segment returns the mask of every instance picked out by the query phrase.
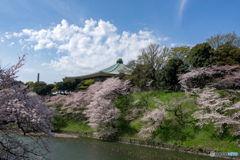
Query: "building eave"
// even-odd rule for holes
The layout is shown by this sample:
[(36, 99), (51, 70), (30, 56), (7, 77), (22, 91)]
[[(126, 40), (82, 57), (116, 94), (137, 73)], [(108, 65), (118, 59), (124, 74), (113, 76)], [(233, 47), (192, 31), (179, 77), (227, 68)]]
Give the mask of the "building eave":
[(101, 72), (96, 72), (98, 73), (95, 73), (87, 75), (80, 76), (68, 77), (63, 78), (63, 81), (69, 81), (75, 79), (82, 79), (80, 80), (90, 79), (96, 77), (111, 77), (117, 74), (113, 74)]

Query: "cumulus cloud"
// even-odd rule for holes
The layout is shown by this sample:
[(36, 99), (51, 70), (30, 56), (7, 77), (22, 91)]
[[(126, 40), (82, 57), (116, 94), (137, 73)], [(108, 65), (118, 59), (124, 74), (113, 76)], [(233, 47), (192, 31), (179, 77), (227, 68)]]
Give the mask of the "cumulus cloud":
[(7, 39), (11, 39), (12, 38), (12, 34), (11, 36), (8, 32), (5, 32), (5, 36)]
[[(61, 71), (69, 74), (66, 76), (73, 75), (80, 75), (86, 73), (93, 72), (104, 68), (114, 64), (119, 57), (123, 58), (125, 63), (132, 59), (136, 59), (139, 54), (141, 49), (145, 47), (150, 43), (160, 40), (154, 36), (153, 36), (152, 32), (140, 30), (140, 31), (136, 33), (132, 33), (124, 31), (121, 33), (117, 33), (117, 27), (110, 23), (111, 22), (101, 20), (97, 21), (90, 19), (85, 21), (85, 25), (81, 27), (76, 25), (70, 25), (67, 21), (63, 19), (61, 23), (47, 29), (36, 30), (30, 29), (23, 29), (20, 33), (6, 34), (10, 39), (11, 37), (20, 38), (19, 43), (24, 46), (25, 45), (32, 46), (34, 50), (52, 49), (56, 49), (56, 55), (53, 59), (48, 62), (48, 64), (57, 70)], [(160, 39), (162, 40), (168, 40), (167, 36)], [(45, 62), (44, 65), (47, 65)]]
[(0, 39), (1, 43), (4, 43), (4, 38), (2, 36)]

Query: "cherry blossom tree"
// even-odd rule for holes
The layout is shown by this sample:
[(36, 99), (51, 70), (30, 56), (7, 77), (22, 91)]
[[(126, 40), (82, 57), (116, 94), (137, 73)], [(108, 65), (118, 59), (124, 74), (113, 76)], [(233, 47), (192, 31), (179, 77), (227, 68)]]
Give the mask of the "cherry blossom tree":
[(96, 136), (102, 138), (109, 138), (113, 133), (117, 132), (116, 124), (121, 112), (116, 107), (114, 103), (115, 99), (121, 95), (129, 94), (130, 86), (130, 81), (123, 81), (118, 78), (110, 78), (103, 82), (96, 82), (89, 86), (87, 90), (77, 92), (66, 95), (58, 95), (50, 98), (50, 102), (47, 104), (51, 106), (53, 105), (60, 104), (61, 106), (61, 111), (65, 111), (59, 114), (66, 114), (70, 113), (74, 115), (74, 114), (83, 113), (88, 120), (87, 121), (88, 125), (92, 127), (96, 132)]
[[(24, 65), (25, 60), (25, 56), (21, 57), (18, 62), (18, 63), (9, 68), (0, 68), (0, 159), (30, 159), (44, 156), (49, 150), (47, 143), (42, 139), (40, 135), (52, 136), (51, 129), (52, 129), (51, 125), (52, 121), (53, 111), (45, 107), (43, 102), (37, 98), (34, 94), (29, 93), (27, 89), (24, 85), (14, 85), (14, 81), (16, 80), (18, 71), (20, 67)], [(13, 131), (22, 134), (31, 139), (31, 142), (28, 143), (17, 137), (11, 133)], [(45, 151), (40, 151), (39, 148), (40, 147)]]
[(95, 82), (94, 85), (90, 85), (88, 89), (86, 90), (75, 92), (71, 92), (70, 94), (66, 95), (61, 95), (59, 94), (55, 96), (50, 97), (50, 98), (47, 103), (48, 106), (52, 106), (55, 107), (60, 105), (61, 111), (64, 111), (60, 114), (65, 114), (69, 113), (76, 114), (81, 112), (86, 109), (86, 106), (89, 105), (92, 100), (92, 99), (96, 92), (102, 89), (102, 82)]
[(220, 66), (215, 65), (213, 66), (203, 67), (194, 69), (190, 72), (183, 74), (179, 75), (178, 80), (179, 78), (179, 83), (180, 83), (183, 90), (185, 91), (189, 89), (196, 88), (203, 88), (207, 86), (213, 87), (219, 89), (235, 89), (240, 88), (240, 66), (228, 66), (230, 65)]
[[(196, 112), (194, 112), (192, 116), (198, 121), (197, 125), (202, 126), (205, 124), (213, 123), (216, 128), (220, 129), (220, 132), (224, 132), (224, 126), (231, 128), (233, 132), (233, 134), (238, 135), (240, 134), (240, 124), (239, 120), (240, 116), (240, 102), (234, 102), (235, 96), (240, 94), (239, 90), (230, 90), (231, 88), (234, 89), (240, 88), (240, 66), (231, 66), (225, 65), (227, 66), (213, 66), (198, 68), (190, 72), (183, 74), (179, 76), (180, 83), (182, 88), (188, 96), (194, 96), (194, 100), (198, 107)], [(225, 98), (221, 98), (216, 89), (224, 89), (229, 94)]]
[(161, 128), (163, 124), (163, 121), (167, 119), (168, 118), (167, 113), (164, 108), (158, 108), (156, 109), (155, 109), (151, 111), (147, 112), (141, 120), (147, 122), (147, 124), (142, 127), (139, 133), (140, 136), (144, 138), (147, 138), (151, 136), (153, 131), (154, 131), (159, 127)]
[[(239, 122), (240, 114), (240, 102), (234, 103), (229, 100), (229, 98), (233, 98), (228, 96), (224, 98), (221, 98), (219, 94), (216, 92), (214, 88), (206, 88), (201, 92), (203, 93), (199, 93), (198, 104), (199, 105), (198, 110), (192, 115), (195, 119), (199, 120), (197, 124), (197, 125), (202, 126), (205, 124), (213, 123), (215, 127), (220, 129), (220, 132), (224, 132), (223, 124), (225, 124), (229, 127), (231, 127), (234, 135), (240, 135), (240, 120)], [(236, 91), (233, 90), (231, 91), (236, 93), (234, 94), (240, 94), (240, 91)]]
[(90, 99), (90, 103), (86, 106), (86, 110), (83, 112), (88, 118), (88, 124), (96, 131), (96, 136), (103, 138), (108, 138), (116, 132), (117, 132), (116, 124), (118, 119), (120, 115), (120, 110), (115, 106), (114, 101), (117, 97), (121, 95), (125, 95), (129, 93), (130, 83), (129, 81), (123, 81), (117, 78), (109, 78), (103, 82), (98, 82), (90, 86), (86, 92), (86, 99)]

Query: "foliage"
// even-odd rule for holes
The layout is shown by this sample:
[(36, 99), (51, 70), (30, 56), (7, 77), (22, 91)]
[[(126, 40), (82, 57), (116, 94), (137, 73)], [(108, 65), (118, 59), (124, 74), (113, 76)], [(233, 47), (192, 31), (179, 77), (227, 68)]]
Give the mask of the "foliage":
[(28, 88), (33, 88), (34, 86), (34, 82), (33, 81), (29, 81), (24, 84), (28, 86)]
[(236, 36), (238, 35), (234, 32), (230, 33), (222, 34), (221, 33), (210, 37), (210, 38), (207, 39), (207, 41), (213, 49), (217, 49), (218, 47), (223, 45), (227, 43), (231, 44), (231, 45), (236, 47), (239, 48), (240, 46), (240, 37), (238, 36)]
[[(142, 53), (141, 54), (138, 58), (137, 62), (139, 63), (137, 64), (147, 64), (151, 66), (155, 71), (162, 67), (166, 61), (166, 57), (168, 56), (169, 50), (166, 46), (160, 47), (159, 44), (153, 43), (149, 45), (146, 48), (142, 49)], [(151, 74), (154, 76), (154, 73)]]
[(187, 62), (187, 58), (186, 60), (188, 53), (189, 55), (190, 50), (190, 46), (182, 46), (178, 47), (172, 47), (169, 53), (169, 59), (175, 58), (180, 59), (185, 63)]
[(217, 49), (213, 51), (216, 62), (217, 60), (217, 65), (239, 65), (240, 63), (240, 48), (237, 47), (232, 45), (230, 42), (226, 42), (226, 43), (221, 45), (217, 47)]
[(90, 85), (94, 83), (94, 80), (92, 79), (88, 79), (83, 81), (81, 82), (83, 83), (79, 83), (77, 86), (76, 90), (86, 90)]
[(33, 90), (35, 92), (40, 95), (46, 95), (51, 94), (51, 90), (55, 87), (54, 86), (53, 84), (47, 84), (44, 82), (36, 82), (33, 87), (34, 87)]
[(34, 84), (34, 88), (33, 91), (40, 95), (46, 95), (46, 88), (47, 84), (44, 82), (37, 82)]
[(57, 88), (54, 86), (55, 87), (51, 89), (51, 93), (53, 93), (57, 92)]
[(210, 65), (214, 64), (215, 63), (213, 59), (213, 55), (211, 46), (206, 42), (207, 43), (204, 43), (198, 44), (193, 47), (192, 48), (187, 56), (187, 59), (192, 68), (204, 67)]
[(53, 125), (53, 129), (56, 131), (58, 131), (66, 127), (67, 127), (67, 123), (66, 119), (62, 116), (54, 116)]
[[(48, 145), (44, 141), (39, 135), (39, 133), (50, 136), (52, 135), (51, 130), (51, 125), (53, 112), (47, 108), (44, 107), (44, 103), (37, 98), (35, 94), (29, 93), (24, 85), (12, 85), (16, 78), (17, 78), (16, 74), (19, 68), (24, 64), (25, 56), (21, 57), (18, 62), (18, 63), (10, 68), (0, 68), (0, 159), (30, 159), (43, 156), (45, 153), (39, 151), (38, 147), (41, 146), (47, 153), (49, 150)], [(9, 131), (15, 131), (29, 137), (33, 140), (31, 143), (24, 142), (18, 138), (8, 132)]]
[(145, 89), (146, 83), (152, 80), (154, 80), (154, 82), (152, 84), (153, 87), (155, 84), (156, 76), (155, 78), (156, 73), (161, 67), (165, 65), (169, 51), (169, 49), (165, 46), (161, 47), (157, 44), (156, 43), (152, 43), (145, 48), (143, 49), (141, 54), (135, 62), (131, 62), (131, 66), (134, 68), (130, 77), (131, 82), (135, 85), (141, 88), (141, 89)]
[(55, 86), (58, 92), (59, 91), (60, 93), (64, 93), (72, 91), (77, 91), (80, 89), (78, 88), (79, 84), (82, 85), (82, 83), (83, 83), (81, 79), (77, 79), (77, 78), (75, 79), (70, 81), (58, 82), (55, 84)]
[(177, 98), (170, 102), (168, 102), (168, 107), (167, 105), (166, 111), (168, 111), (173, 118), (181, 127), (185, 127), (188, 124), (193, 122), (194, 120), (192, 116), (190, 115), (195, 111), (194, 107), (187, 107), (189, 106), (185, 105), (193, 100), (191, 98), (187, 98), (181, 99), (178, 97)]
[(94, 83), (94, 80), (92, 79), (87, 79), (89, 80), (85, 80), (84, 83), (85, 86), (89, 86)]
[(136, 62), (137, 61), (133, 60), (130, 61), (125, 65), (132, 70), (135, 68), (136, 68), (137, 63)]
[(227, 65), (225, 64), (231, 65), (235, 65), (240, 64), (240, 38), (235, 32), (231, 32), (233, 33), (219, 34), (212, 36), (209, 38), (207, 40), (210, 45), (214, 50), (213, 52), (215, 60), (216, 60), (218, 65)]
[(143, 90), (147, 90), (146, 83), (152, 80), (153, 78), (151, 73), (153, 69), (153, 68), (150, 67), (152, 66), (145, 64), (147, 65), (138, 64), (134, 70), (133, 71), (129, 79), (130, 79), (133, 84)]
[(179, 58), (172, 58), (170, 59), (169, 59), (166, 65), (161, 69), (160, 73), (157, 74), (157, 85), (162, 88), (165, 88), (169, 86), (176, 86), (178, 83), (178, 74), (186, 73), (188, 68), (188, 66)]

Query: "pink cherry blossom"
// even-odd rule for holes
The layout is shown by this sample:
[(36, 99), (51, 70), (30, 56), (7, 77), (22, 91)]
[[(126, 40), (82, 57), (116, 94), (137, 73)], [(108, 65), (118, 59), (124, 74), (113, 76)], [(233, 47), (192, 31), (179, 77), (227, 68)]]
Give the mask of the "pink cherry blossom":
[[(46, 135), (50, 136), (52, 135), (51, 131), (52, 127), (51, 126), (53, 115), (53, 111), (45, 107), (44, 103), (37, 97), (30, 93), (28, 91), (24, 85), (14, 85), (13, 81), (14, 82), (17, 77), (16, 75), (20, 67), (23, 66), (25, 60), (25, 56), (21, 57), (18, 62), (18, 63), (9, 68), (0, 68), (0, 159), (27, 159), (34, 158), (31, 156), (41, 156), (45, 154), (38, 152), (38, 146), (44, 146), (45, 151), (48, 152), (49, 148), (47, 144), (41, 137), (36, 135)], [(9, 133), (9, 131), (14, 131), (31, 137), (33, 143), (25, 143), (20, 139)]]

